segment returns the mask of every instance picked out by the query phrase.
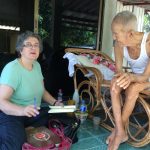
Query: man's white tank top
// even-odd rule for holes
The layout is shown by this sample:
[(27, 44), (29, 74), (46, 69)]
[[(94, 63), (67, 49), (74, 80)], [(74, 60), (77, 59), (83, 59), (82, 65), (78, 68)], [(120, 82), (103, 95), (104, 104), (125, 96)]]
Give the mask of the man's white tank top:
[(128, 53), (127, 47), (124, 47), (124, 56), (131, 68), (133, 73), (140, 74), (144, 72), (146, 66), (147, 66), (149, 59), (149, 58), (146, 51), (146, 44), (147, 38), (149, 33), (144, 33), (144, 35), (141, 43), (141, 47), (140, 56), (136, 59), (134, 59), (130, 58), (129, 54)]

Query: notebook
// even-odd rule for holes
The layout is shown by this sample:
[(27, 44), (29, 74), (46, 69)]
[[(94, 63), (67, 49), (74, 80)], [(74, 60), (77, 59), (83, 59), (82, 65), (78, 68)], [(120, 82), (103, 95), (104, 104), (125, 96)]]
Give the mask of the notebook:
[(68, 113), (66, 112), (72, 112), (76, 111), (76, 106), (74, 105), (69, 105), (65, 106), (48, 106), (50, 107), (50, 111), (49, 109), (48, 113), (66, 113), (64, 112)]

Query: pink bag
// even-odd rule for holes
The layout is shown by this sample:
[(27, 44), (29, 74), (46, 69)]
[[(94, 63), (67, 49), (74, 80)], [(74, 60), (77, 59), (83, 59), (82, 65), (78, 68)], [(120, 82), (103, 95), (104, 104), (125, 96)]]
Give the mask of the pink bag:
[(50, 124), (48, 129), (45, 127), (34, 128), (28, 131), (27, 132), (27, 143), (24, 143), (22, 147), (22, 150), (70, 150), (72, 143), (71, 139), (68, 139), (70, 138), (64, 136), (63, 130), (63, 126), (61, 123), (61, 128), (53, 128)]
[(72, 140), (64, 135), (64, 129), (63, 125), (60, 121), (56, 119), (52, 119), (51, 121), (50, 119), (49, 125), (49, 129), (55, 134), (59, 136), (62, 140), (63, 141), (59, 144), (58, 149), (59, 150), (70, 150), (72, 144)]
[(28, 143), (24, 143), (22, 147), (22, 150), (59, 150), (55, 147), (48, 146), (39, 148), (35, 147)]

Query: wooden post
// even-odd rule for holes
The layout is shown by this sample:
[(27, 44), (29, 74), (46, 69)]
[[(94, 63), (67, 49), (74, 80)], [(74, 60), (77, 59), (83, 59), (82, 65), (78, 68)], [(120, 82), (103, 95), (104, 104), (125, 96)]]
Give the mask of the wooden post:
[(38, 24), (39, 10), (39, 0), (34, 0), (34, 32), (37, 33), (38, 33)]
[(102, 9), (103, 4), (103, 0), (101, 0), (99, 3), (99, 12), (98, 25), (97, 37), (96, 46), (96, 50), (100, 50), (101, 47), (100, 46), (101, 42), (100, 44), (101, 41), (100, 40), (101, 36), (100, 38), (101, 30), (102, 19), (103, 7)]

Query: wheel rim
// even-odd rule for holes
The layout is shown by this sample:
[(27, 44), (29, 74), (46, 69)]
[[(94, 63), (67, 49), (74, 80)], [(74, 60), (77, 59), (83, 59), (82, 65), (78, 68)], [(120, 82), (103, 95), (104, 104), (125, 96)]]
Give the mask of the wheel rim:
[(129, 119), (128, 131), (130, 139), (130, 141), (129, 141), (132, 145), (137, 146), (141, 146), (141, 144), (144, 145), (147, 143), (149, 143), (149, 134), (150, 130), (149, 121), (150, 123), (149, 116), (150, 116), (149, 107), (148, 105), (142, 97), (139, 97), (137, 100), (135, 107)]

